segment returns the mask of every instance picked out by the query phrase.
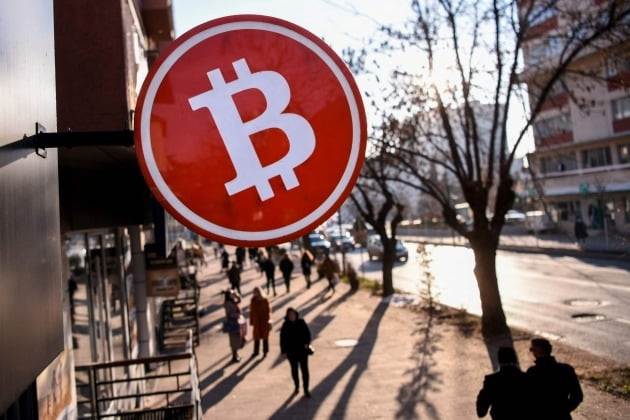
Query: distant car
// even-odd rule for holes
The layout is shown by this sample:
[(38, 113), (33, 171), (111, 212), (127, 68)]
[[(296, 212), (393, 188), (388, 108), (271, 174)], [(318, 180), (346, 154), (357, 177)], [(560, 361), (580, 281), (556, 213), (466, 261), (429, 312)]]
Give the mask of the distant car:
[(355, 243), (352, 237), (347, 233), (341, 236), (339, 235), (334, 235), (330, 236), (331, 245), (334, 251), (338, 251), (340, 250), (343, 252), (349, 252), (355, 248)]
[(308, 243), (307, 248), (314, 254), (328, 254), (331, 247), (331, 243), (321, 234), (316, 233), (312, 233), (308, 235)]
[(526, 214), (516, 210), (509, 210), (506, 214), (505, 219), (506, 224), (524, 224), (526, 219)]
[[(379, 236), (375, 236), (368, 238), (367, 250), (370, 261), (374, 258), (382, 260), (383, 246)], [(404, 244), (401, 240), (397, 239), (395, 247), (395, 258), (404, 262), (408, 261), (408, 251)]]

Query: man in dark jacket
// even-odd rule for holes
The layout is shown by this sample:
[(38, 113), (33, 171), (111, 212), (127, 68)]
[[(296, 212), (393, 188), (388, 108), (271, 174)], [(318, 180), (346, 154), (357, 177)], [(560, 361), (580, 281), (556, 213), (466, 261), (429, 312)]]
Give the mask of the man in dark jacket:
[(298, 312), (293, 308), (288, 308), (286, 313), (285, 320), (281, 328), (280, 335), (280, 346), (282, 355), (288, 359), (290, 363), (292, 377), (295, 388), (294, 392), (296, 395), (299, 391), (299, 384), (298, 365), (302, 374), (304, 397), (310, 397), (309, 388), (308, 350), (310, 345), (311, 338), (310, 331), (305, 321), (299, 318)]
[(501, 347), (498, 351), (498, 359), (500, 370), (485, 377), (483, 387), (478, 395), (476, 403), (477, 415), (484, 418), (490, 408), (490, 415), (493, 420), (523, 420), (532, 419), (531, 415), (527, 410), (531, 402), (531, 395), (529, 379), (525, 373), (519, 369), (515, 349), (508, 347)]
[(542, 420), (571, 420), (570, 412), (576, 409), (583, 399), (583, 395), (579, 381), (572, 366), (563, 363), (559, 363), (551, 356), (552, 346), (547, 339), (538, 338), (531, 340), (530, 350), (536, 359), (535, 364), (527, 370), (527, 375), (531, 378), (535, 402), (535, 414), (534, 418)]
[(270, 285), (273, 290), (273, 295), (276, 296), (275, 283), (275, 265), (272, 259), (268, 257), (261, 257), (265, 259), (263, 259), (261, 264), (261, 268), (264, 272), (266, 277), (266, 285), (267, 293), (269, 296), (270, 290)]
[(237, 262), (233, 261), (231, 266), (227, 273), (231, 288), (237, 290), (239, 295), (242, 295), (240, 288), (241, 281), (241, 277), (240, 270), (237, 264)]
[(282, 273), (287, 293), (291, 292), (290, 291), (290, 283), (291, 277), (294, 267), (294, 265), (289, 256), (287, 251), (282, 258), (279, 264), (279, 268)]

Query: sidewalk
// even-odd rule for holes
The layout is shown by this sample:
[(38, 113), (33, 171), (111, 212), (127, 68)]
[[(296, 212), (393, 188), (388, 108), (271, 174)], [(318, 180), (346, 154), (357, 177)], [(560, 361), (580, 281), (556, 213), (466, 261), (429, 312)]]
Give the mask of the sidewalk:
[[(620, 234), (605, 235), (602, 231), (589, 236), (584, 244), (578, 245), (572, 237), (565, 233), (549, 232), (536, 235), (528, 233), (511, 226), (506, 226), (500, 238), (499, 249), (508, 251), (559, 254), (580, 257), (603, 258), (623, 259), (630, 260), (630, 236), (624, 236)], [(434, 244), (460, 246), (469, 246), (468, 242), (461, 236), (453, 234), (453, 231), (446, 229), (415, 229), (414, 231), (408, 230), (408, 234), (403, 230), (397, 235), (407, 241)]]
[[(475, 399), (484, 377), (491, 369), (485, 346), (477, 335), (464, 333), (455, 325), (391, 304), (363, 290), (352, 294), (346, 284), (339, 284), (335, 295), (327, 294), (325, 281), (317, 281), (307, 291), (302, 275), (295, 271), (290, 294), (286, 294), (278, 273), (276, 282), (278, 297), (269, 297), (273, 308), (273, 328), (270, 340), (270, 352), (266, 359), (249, 359), (254, 345), (249, 341), (241, 352), (242, 360), (239, 364), (230, 364), (230, 353), (227, 336), (220, 331), (224, 314), (220, 292), (229, 285), (224, 273), (219, 273), (218, 260), (212, 258), (199, 277), (202, 286), (201, 301), (201, 341), (196, 350), (198, 362), (204, 418), (261, 419), (475, 419)], [(309, 360), (310, 365), (312, 398), (292, 397), (293, 387), (288, 363), (279, 357), (279, 329), (288, 306), (295, 306), (310, 327), (316, 352)], [(595, 389), (583, 381), (585, 401), (574, 414), (573, 419), (628, 419), (630, 404)], [(241, 289), (245, 294), (241, 308), (248, 310), (252, 287), (264, 285), (264, 278), (246, 262)], [(531, 356), (527, 353), (528, 341), (524, 339), (515, 341), (522, 367), (531, 365)], [(561, 361), (565, 354), (559, 346), (557, 353)], [(597, 359), (587, 359), (586, 364), (597, 363)]]

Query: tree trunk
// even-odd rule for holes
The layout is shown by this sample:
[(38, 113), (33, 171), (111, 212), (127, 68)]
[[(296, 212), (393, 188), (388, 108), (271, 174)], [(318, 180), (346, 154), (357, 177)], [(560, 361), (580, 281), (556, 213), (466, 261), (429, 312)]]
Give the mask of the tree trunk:
[(475, 256), (475, 265), (474, 272), (477, 282), (479, 290), (482, 309), (482, 333), (484, 338), (509, 334), (510, 331), (507, 325), (499, 291), (496, 270), (496, 248), (484, 241), (480, 244), (472, 244), (472, 248)]
[(393, 279), (393, 269), (395, 257), (395, 240), (390, 239), (382, 241), (383, 245), (382, 262), (382, 268), (383, 282), (382, 284), (383, 296), (389, 296), (394, 294)]

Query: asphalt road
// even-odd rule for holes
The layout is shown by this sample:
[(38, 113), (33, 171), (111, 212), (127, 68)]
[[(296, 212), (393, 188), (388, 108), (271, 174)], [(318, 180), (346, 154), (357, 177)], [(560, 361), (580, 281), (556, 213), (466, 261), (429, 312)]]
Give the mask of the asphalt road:
[[(530, 331), (623, 363), (630, 363), (630, 261), (580, 258), (500, 251), (497, 258), (497, 269), (503, 303), (509, 325)], [(471, 313), (480, 314), (480, 305), (478, 291), (473, 273), (474, 262), (471, 249), (463, 247), (441, 246), (430, 246), (426, 248), (431, 258), (432, 287), (437, 300), (452, 307), (463, 308)], [(394, 287), (402, 291), (418, 294), (423, 286), (420, 263), (416, 255), (416, 244), (407, 243), (410, 257), (407, 263), (397, 262), (394, 271)], [(355, 250), (346, 257), (363, 276), (377, 280), (381, 278), (381, 262), (368, 260), (367, 253)]]

